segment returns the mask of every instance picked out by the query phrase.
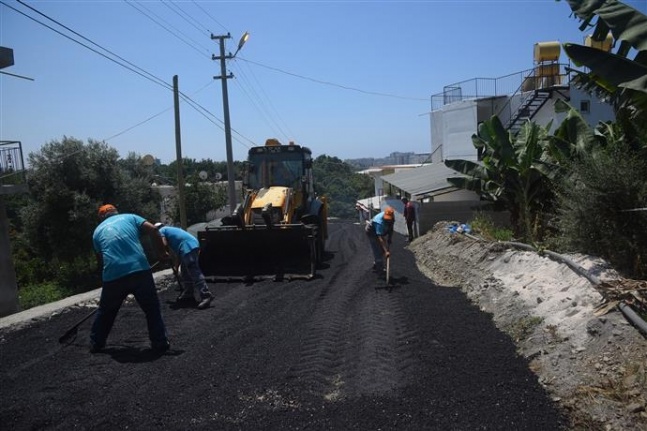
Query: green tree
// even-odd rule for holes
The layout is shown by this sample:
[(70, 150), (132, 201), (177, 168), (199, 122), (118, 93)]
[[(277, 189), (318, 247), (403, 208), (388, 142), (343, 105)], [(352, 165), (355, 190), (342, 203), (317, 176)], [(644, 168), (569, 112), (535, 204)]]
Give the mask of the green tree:
[(85, 146), (82, 141), (65, 137), (61, 142), (53, 141), (43, 146), (40, 151), (29, 154), (28, 158), (30, 167), (28, 178), (30, 198), (26, 206), (21, 212), (21, 217), (27, 238), (37, 255), (46, 260), (57, 258), (64, 260), (71, 258), (83, 251), (87, 253), (91, 244), (91, 234), (97, 222), (96, 211), (98, 204), (109, 201), (115, 203), (122, 177), (117, 164), (118, 153), (104, 144), (91, 141)]
[(50, 287), (54, 283), (67, 293), (96, 287), (98, 283), (95, 260), (92, 244), (92, 234), (98, 223), (96, 211), (99, 205), (109, 202), (115, 204), (121, 212), (134, 212), (150, 219), (156, 219), (159, 214), (160, 195), (150, 187), (150, 176), (138, 167), (142, 164), (136, 155), (131, 155), (124, 161), (120, 161), (117, 151), (102, 143), (91, 140), (86, 144), (77, 139), (65, 137), (59, 142), (53, 141), (44, 145), (39, 151), (28, 154), (29, 168), (28, 179), (30, 194), (21, 203), (19, 223), (14, 224), (20, 227), (11, 242), (20, 286), (48, 282)]
[[(188, 226), (198, 223), (209, 221), (208, 213), (223, 208), (227, 203), (228, 197), (226, 188), (216, 187), (210, 182), (204, 182), (195, 174), (187, 179), (187, 185), (184, 189), (184, 193), (187, 222)], [(180, 220), (179, 206), (176, 205), (173, 215), (173, 220)]]
[[(203, 159), (199, 161), (188, 158), (183, 158), (182, 162), (183, 166), (183, 175), (185, 179), (197, 175), (202, 171), (207, 173), (209, 181), (213, 181), (218, 173), (222, 181), (227, 181), (227, 161), (216, 162), (210, 159)], [(177, 183), (177, 161), (172, 161), (168, 166), (164, 165), (159, 167), (160, 174), (173, 179), (173, 184)], [(235, 180), (241, 180), (243, 171), (243, 163), (235, 160), (233, 164)]]
[(357, 200), (369, 197), (373, 195), (373, 181), (370, 176), (359, 174), (355, 172), (352, 166), (335, 157), (330, 157), (325, 155), (321, 155), (314, 160), (313, 167), (316, 189), (319, 194), (327, 197), (329, 208), (329, 216), (343, 218), (352, 218), (356, 216), (355, 205)]
[(608, 260), (616, 269), (640, 278), (647, 277), (647, 213), (643, 210), (647, 205), (647, 184), (644, 180), (647, 175), (647, 159), (629, 150), (626, 142), (620, 139), (598, 151), (584, 154), (575, 162), (570, 165), (572, 172), (558, 194), (558, 209), (557, 226), (561, 232), (559, 245), (565, 249), (602, 257)]
[[(647, 220), (644, 211), (632, 211), (638, 208), (644, 208), (647, 203), (647, 192), (643, 181), (647, 173), (647, 50), (647, 16), (620, 2), (608, 0), (569, 1), (570, 7), (582, 24), (580, 29), (594, 28), (593, 39), (601, 41), (611, 32), (617, 49), (613, 53), (575, 44), (564, 44), (565, 51), (576, 66), (585, 66), (587, 70), (575, 71), (573, 83), (598, 96), (612, 102), (615, 106), (616, 118), (615, 122), (601, 123), (588, 130), (580, 116), (572, 111), (556, 132), (550, 148), (559, 154), (568, 156), (564, 149), (575, 149), (570, 158), (566, 174), (560, 177), (557, 224), (561, 234), (561, 242), (564, 247), (607, 258), (616, 268), (641, 277), (647, 274), (646, 238), (643, 227)], [(632, 52), (636, 53), (633, 59), (629, 58)]]

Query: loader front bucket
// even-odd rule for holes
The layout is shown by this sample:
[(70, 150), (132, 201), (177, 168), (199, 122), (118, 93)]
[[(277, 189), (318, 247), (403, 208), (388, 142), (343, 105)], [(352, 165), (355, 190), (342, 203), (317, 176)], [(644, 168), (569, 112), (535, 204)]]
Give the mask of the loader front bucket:
[(292, 279), (298, 278), (311, 279), (316, 275), (316, 226), (299, 224), (292, 225), (280, 225), (269, 228), (262, 226), (247, 226), (243, 229), (232, 226), (219, 226), (198, 231), (198, 239), (200, 243), (200, 266), (206, 278), (216, 279), (253, 278)]

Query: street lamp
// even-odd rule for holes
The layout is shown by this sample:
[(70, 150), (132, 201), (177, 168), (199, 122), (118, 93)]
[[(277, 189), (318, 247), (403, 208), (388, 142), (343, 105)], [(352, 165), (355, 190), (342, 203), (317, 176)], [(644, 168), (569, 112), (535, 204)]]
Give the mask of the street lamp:
[(241, 38), (240, 38), (237, 49), (233, 55), (232, 58), (234, 58), (246, 42), (249, 38), (249, 36), (250, 36), (248, 32), (245, 32)]
[(233, 212), (236, 204), (235, 179), (233, 164), (233, 158), (231, 132), (228, 98), (227, 79), (232, 78), (233, 74), (227, 75), (226, 70), (225, 60), (233, 58), (242, 47), (249, 37), (249, 33), (245, 32), (240, 40), (235, 54), (225, 55), (225, 48), (224, 43), (225, 39), (231, 38), (230, 34), (218, 36), (211, 34), (211, 40), (218, 39), (220, 47), (220, 56), (213, 55), (211, 60), (220, 60), (221, 72), (221, 76), (215, 76), (214, 79), (222, 79), (223, 110), (225, 131), (227, 160), (228, 189), (230, 212)]

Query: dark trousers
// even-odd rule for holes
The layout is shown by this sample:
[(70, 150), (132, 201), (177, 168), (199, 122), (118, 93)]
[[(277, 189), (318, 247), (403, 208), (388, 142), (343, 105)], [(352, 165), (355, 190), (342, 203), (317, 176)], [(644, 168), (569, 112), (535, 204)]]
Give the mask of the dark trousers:
[(152, 347), (163, 346), (168, 340), (164, 322), (162, 318), (160, 305), (152, 273), (148, 270), (134, 273), (115, 280), (103, 283), (99, 306), (90, 334), (91, 344), (102, 348), (105, 344), (121, 305), (128, 295), (132, 293), (140, 307), (144, 311), (147, 322), (149, 337)]
[(414, 230), (413, 226), (414, 222), (413, 220), (409, 221), (406, 221), (407, 229), (408, 233), (408, 237), (409, 241), (412, 241), (414, 238)]
[(198, 291), (201, 299), (212, 297), (204, 276), (199, 265), (199, 249), (195, 249), (181, 257), (181, 268), (180, 269), (182, 281), (184, 287), (181, 297), (189, 298), (194, 296), (194, 291)]

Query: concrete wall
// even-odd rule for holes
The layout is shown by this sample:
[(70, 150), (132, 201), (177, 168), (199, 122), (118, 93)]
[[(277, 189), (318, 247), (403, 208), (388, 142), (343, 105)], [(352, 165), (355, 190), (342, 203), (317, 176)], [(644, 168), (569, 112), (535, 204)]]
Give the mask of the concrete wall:
[(420, 206), (419, 211), (419, 224), (418, 228), (420, 236), (432, 229), (435, 224), (440, 221), (453, 221), (462, 223), (466, 223), (472, 220), (479, 213), (487, 214), (493, 221), (495, 225), (503, 227), (510, 225), (508, 212), (493, 212), (482, 208), (489, 203), (478, 201), (449, 201), (447, 202), (436, 202), (426, 203)]
[[(573, 86), (570, 91), (570, 99), (569, 104), (578, 111), (591, 127), (595, 127), (599, 122), (612, 121), (615, 119), (615, 114), (612, 107), (609, 103), (603, 102), (598, 98), (585, 92), (584, 90), (577, 88)], [(590, 105), (590, 111), (587, 113), (580, 111), (581, 103), (583, 101), (588, 101)]]

